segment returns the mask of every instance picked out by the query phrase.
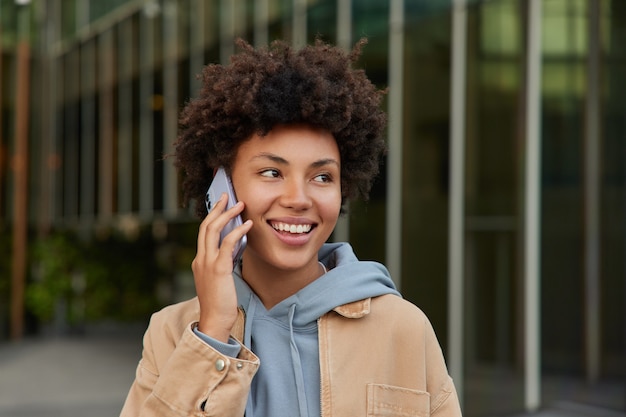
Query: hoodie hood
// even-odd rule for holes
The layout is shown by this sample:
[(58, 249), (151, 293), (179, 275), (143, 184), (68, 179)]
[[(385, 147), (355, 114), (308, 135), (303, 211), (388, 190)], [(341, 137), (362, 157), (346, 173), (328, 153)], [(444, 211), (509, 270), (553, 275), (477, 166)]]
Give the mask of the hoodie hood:
[[(339, 306), (356, 301), (387, 294), (395, 294), (400, 296), (385, 266), (377, 262), (359, 260), (348, 243), (333, 243), (323, 245), (318, 254), (318, 259), (326, 268), (327, 272), (295, 294), (278, 303), (268, 311), (269, 315), (276, 319), (288, 318), (293, 305), (296, 306), (292, 324), (296, 327), (305, 327), (316, 322), (319, 317)], [(256, 296), (241, 276), (241, 270), (238, 266), (235, 270), (235, 280), (239, 303), (247, 313), (251, 298)]]
[(320, 415), (320, 385), (318, 331), (317, 324), (320, 317), (339, 306), (356, 301), (385, 294), (399, 294), (385, 267), (379, 263), (359, 261), (348, 243), (324, 244), (318, 254), (318, 259), (325, 267), (327, 272), (301, 290), (267, 310), (260, 300), (243, 279), (240, 264), (235, 268), (234, 275), (239, 305), (246, 311), (246, 319), (243, 342), (260, 358), (261, 364), (251, 385), (245, 417), (283, 415), (307, 417)]

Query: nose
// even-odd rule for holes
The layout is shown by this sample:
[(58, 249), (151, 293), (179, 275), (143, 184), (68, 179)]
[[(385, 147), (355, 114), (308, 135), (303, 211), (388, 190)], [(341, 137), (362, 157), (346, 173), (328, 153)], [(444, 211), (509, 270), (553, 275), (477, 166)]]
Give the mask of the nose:
[(308, 192), (306, 181), (291, 179), (284, 182), (284, 187), (281, 196), (280, 203), (285, 207), (301, 211), (309, 209), (312, 205), (312, 199)]

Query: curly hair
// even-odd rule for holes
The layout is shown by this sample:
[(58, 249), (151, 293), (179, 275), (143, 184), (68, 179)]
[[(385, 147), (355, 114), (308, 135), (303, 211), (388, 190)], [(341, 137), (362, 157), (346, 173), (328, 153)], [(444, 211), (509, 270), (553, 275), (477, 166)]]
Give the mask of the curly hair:
[[(341, 160), (341, 189), (343, 201), (359, 197), (367, 200), (374, 177), (378, 174), (380, 160), (386, 148), (382, 135), (387, 119), (380, 106), (384, 91), (377, 89), (366, 76), (363, 70), (352, 68), (367, 41), (362, 38), (349, 53), (319, 40), (297, 51), (284, 41), (273, 41), (270, 46), (256, 49), (240, 38), (236, 44), (242, 51), (232, 56), (229, 66), (210, 64), (203, 68), (201, 89), (197, 98), (190, 101), (181, 111), (179, 135), (175, 143), (175, 164), (182, 175), (182, 191), (185, 202), (194, 199), (202, 203), (215, 167), (224, 166), (229, 172), (240, 144), (255, 134), (265, 136), (278, 124), (306, 124), (329, 131), (337, 142)], [(196, 204), (196, 214), (202, 218), (206, 214), (205, 204)]]

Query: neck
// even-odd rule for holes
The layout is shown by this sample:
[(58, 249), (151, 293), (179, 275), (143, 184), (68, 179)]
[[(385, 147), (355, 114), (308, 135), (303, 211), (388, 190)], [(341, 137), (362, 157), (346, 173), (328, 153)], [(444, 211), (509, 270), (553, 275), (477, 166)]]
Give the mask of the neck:
[(325, 267), (315, 259), (303, 267), (295, 270), (287, 270), (279, 269), (257, 258), (249, 257), (244, 257), (241, 270), (243, 279), (250, 287), (259, 298), (267, 310), (299, 291), (318, 278), (326, 272)]

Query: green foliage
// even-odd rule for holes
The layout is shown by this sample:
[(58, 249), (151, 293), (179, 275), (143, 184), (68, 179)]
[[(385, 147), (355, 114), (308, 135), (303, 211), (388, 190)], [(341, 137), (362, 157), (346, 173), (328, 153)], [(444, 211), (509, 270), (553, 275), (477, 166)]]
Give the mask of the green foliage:
[(37, 266), (34, 272), (36, 280), (27, 286), (25, 297), (26, 308), (43, 321), (49, 321), (53, 317), (57, 301), (61, 299), (66, 300), (72, 300), (72, 275), (80, 273), (85, 266), (82, 260), (79, 246), (75, 238), (67, 234), (54, 234), (44, 239), (36, 241), (32, 248), (32, 256)]
[(159, 274), (154, 259), (154, 246), (151, 238), (140, 237), (135, 241), (130, 241), (119, 235), (110, 235), (103, 239), (84, 242), (71, 233), (56, 232), (42, 239), (38, 240), (32, 245), (33, 279), (26, 288), (26, 308), (44, 323), (54, 318), (55, 312), (60, 304), (65, 306), (65, 320), (70, 324), (107, 319), (120, 320), (134, 320), (143, 319), (158, 307), (155, 288)]

